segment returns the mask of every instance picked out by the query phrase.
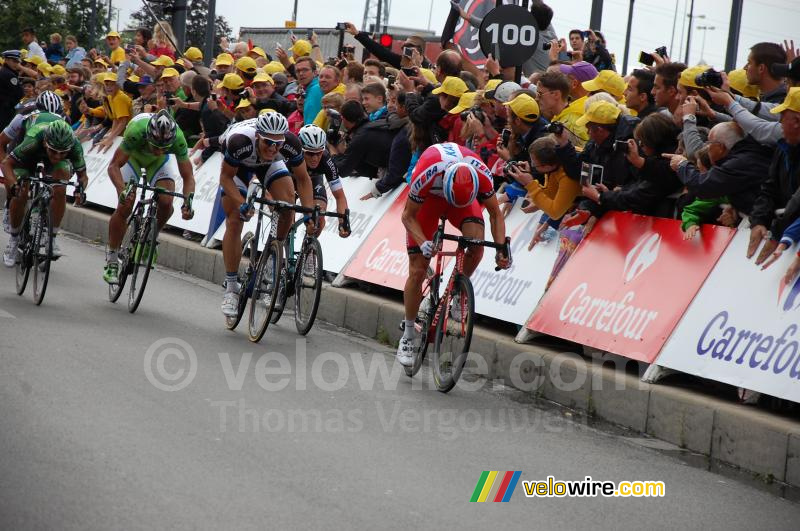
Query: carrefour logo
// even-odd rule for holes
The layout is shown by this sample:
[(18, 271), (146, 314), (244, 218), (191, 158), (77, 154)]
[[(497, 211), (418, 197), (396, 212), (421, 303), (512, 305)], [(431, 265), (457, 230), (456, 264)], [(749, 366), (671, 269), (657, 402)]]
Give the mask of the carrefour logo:
[(643, 236), (629, 252), (626, 256), (623, 273), (623, 279), (626, 284), (634, 280), (655, 263), (657, 259), (661, 241), (660, 235), (656, 233)]
[(787, 312), (797, 309), (800, 305), (800, 275), (794, 281), (788, 283), (783, 279), (781, 280), (778, 295), (778, 304), (782, 311)]

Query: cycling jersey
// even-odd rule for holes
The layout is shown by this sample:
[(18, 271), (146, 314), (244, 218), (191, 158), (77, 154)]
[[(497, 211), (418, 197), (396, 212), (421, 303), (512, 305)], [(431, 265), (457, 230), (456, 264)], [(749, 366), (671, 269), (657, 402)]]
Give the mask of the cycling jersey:
[(490, 169), (485, 165), (478, 155), (469, 149), (454, 143), (449, 142), (430, 146), (422, 153), (415, 166), (412, 174), (410, 186), (409, 199), (417, 203), (424, 203), (427, 197), (431, 195), (444, 198), (442, 183), (445, 170), (453, 164), (463, 162), (472, 165), (477, 171), (479, 185), (477, 200), (482, 202), (494, 195), (493, 180)]
[[(219, 145), (222, 152), (226, 154), (226, 161), (235, 166), (246, 166), (252, 168), (264, 165), (269, 165), (273, 161), (260, 161), (257, 146), (256, 124), (257, 117), (233, 124), (221, 135), (216, 139), (209, 139), (209, 145), (213, 147)], [(300, 165), (304, 161), (301, 142), (295, 134), (287, 131), (284, 136), (286, 140), (279, 151), (280, 158), (285, 161), (286, 165), (291, 168)]]
[(48, 157), (44, 141), (44, 136), (48, 122), (33, 125), (26, 133), (22, 142), (10, 153), (10, 157), (20, 165), (15, 170), (15, 174), (20, 177), (24, 177), (35, 171), (37, 163), (42, 162), (45, 166), (45, 171), (48, 175), (55, 170), (66, 170), (71, 177), (72, 172), (85, 170), (86, 166), (84, 159), (83, 149), (79, 140), (74, 138), (72, 147), (66, 159), (53, 164)]
[(39, 110), (26, 114), (17, 114), (2, 132), (10, 139), (10, 142), (7, 151), (12, 149), (17, 145), (23, 141), (27, 130), (36, 124), (48, 123), (62, 118), (55, 114), (47, 112), (40, 112)]
[(331, 191), (335, 191), (342, 188), (342, 184), (338, 173), (338, 169), (329, 153), (325, 150), (320, 160), (319, 165), (315, 168), (307, 167), (312, 183), (314, 199), (327, 202), (327, 193), (326, 193), (323, 179), (327, 180)]
[(176, 137), (172, 144), (166, 149), (164, 154), (156, 154), (151, 151), (151, 147), (147, 139), (148, 122), (153, 113), (143, 113), (134, 117), (126, 127), (120, 149), (129, 156), (128, 166), (139, 176), (141, 168), (145, 168), (149, 176), (155, 176), (166, 164), (170, 155), (174, 155), (178, 162), (189, 161), (187, 144), (183, 132), (177, 126)]
[[(280, 153), (274, 160), (262, 160), (259, 153), (255, 124), (256, 118), (233, 124), (219, 137), (218, 141), (226, 163), (237, 168), (237, 172), (234, 181), (239, 189), (246, 190), (247, 185), (253, 176), (257, 176), (264, 186), (269, 188), (275, 180), (290, 175), (283, 158)], [(302, 161), (302, 150), (299, 155)]]

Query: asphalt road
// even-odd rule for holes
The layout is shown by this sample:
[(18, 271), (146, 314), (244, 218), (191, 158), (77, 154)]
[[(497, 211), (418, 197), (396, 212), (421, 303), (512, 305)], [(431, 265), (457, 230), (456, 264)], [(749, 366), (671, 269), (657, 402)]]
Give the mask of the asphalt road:
[[(255, 346), (242, 331), (226, 332), (220, 315), (221, 287), (168, 271), (156, 271), (136, 315), (108, 302), (101, 275), (102, 249), (64, 236), (61, 245), (68, 255), (55, 264), (44, 304), (40, 308), (14, 293), (13, 269), (0, 272), (0, 529), (265, 529), (381, 529), (521, 527), (539, 529), (797, 529), (800, 506), (749, 485), (692, 466), (626, 438), (573, 421), (558, 410), (541, 409), (507, 390), (457, 388), (447, 396), (430, 390), (430, 374), (423, 374), (424, 389), (415, 389), (393, 363), (393, 354), (387, 347), (320, 322), (299, 347), (290, 313)], [(523, 480), (545, 479), (662, 480), (667, 488), (665, 498), (526, 498), (520, 482), (508, 504), (468, 503), (482, 470), (521, 470)], [(186, 385), (178, 391), (162, 390), (167, 385)]]

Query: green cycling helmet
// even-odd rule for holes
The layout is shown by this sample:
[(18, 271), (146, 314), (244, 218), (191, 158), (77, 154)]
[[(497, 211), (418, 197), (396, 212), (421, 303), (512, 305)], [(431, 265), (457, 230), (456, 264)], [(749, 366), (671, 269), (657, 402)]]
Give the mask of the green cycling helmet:
[(75, 139), (72, 128), (63, 120), (58, 120), (50, 123), (45, 127), (44, 140), (46, 146), (56, 151), (64, 152), (69, 150), (73, 147)]

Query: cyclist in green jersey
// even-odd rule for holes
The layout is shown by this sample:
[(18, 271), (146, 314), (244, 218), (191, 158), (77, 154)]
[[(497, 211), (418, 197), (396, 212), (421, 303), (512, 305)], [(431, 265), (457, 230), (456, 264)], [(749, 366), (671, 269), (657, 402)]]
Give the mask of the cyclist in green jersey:
[[(191, 205), (195, 184), (192, 168), (184, 135), (168, 111), (162, 110), (155, 114), (143, 113), (133, 118), (125, 129), (123, 141), (114, 154), (108, 168), (108, 174), (120, 198), (117, 208), (110, 218), (107, 261), (103, 277), (108, 284), (118, 284), (119, 266), (118, 253), (136, 197), (135, 188), (127, 185), (131, 182), (138, 182), (141, 176), (141, 169), (145, 168), (149, 186), (157, 186), (171, 192), (175, 190), (175, 173), (168, 163), (170, 156), (174, 155), (177, 161), (178, 171), (183, 182), (183, 193), (188, 199), (183, 202), (182, 218), (189, 221), (194, 215)], [(173, 213), (173, 197), (166, 195), (158, 196), (157, 219), (160, 231)]]
[[(69, 125), (61, 119), (50, 122), (33, 125), (27, 132), (24, 139), (2, 162), (2, 174), (11, 193), (10, 212), (10, 238), (4, 254), (4, 264), (8, 267), (15, 267), (17, 242), (28, 198), (29, 185), (26, 181), (18, 186), (18, 180), (34, 174), (38, 163), (44, 163), (44, 173), (53, 179), (66, 182), (71, 178), (73, 171), (77, 173), (81, 186), (85, 189), (88, 182), (82, 147)], [(55, 239), (66, 209), (66, 187), (57, 185), (54, 189), (51, 205), (53, 222), (53, 239), (52, 252), (54, 259), (61, 255)], [(76, 201), (80, 201), (80, 194), (76, 194)]]

